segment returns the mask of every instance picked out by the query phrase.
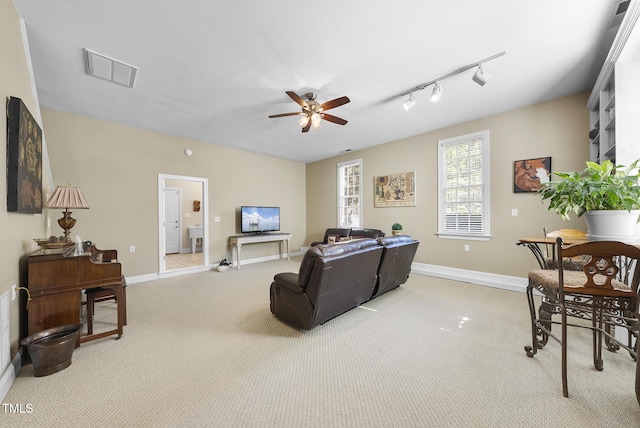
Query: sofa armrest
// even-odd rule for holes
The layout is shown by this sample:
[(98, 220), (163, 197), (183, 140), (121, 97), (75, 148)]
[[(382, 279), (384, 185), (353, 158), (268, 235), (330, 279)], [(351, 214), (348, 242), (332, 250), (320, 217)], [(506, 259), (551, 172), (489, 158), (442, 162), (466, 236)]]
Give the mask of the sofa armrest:
[(274, 276), (274, 282), (278, 285), (282, 287), (286, 288), (296, 293), (303, 293), (303, 289), (299, 287), (298, 282), (299, 278), (297, 273), (284, 272), (286, 273), (279, 273)]

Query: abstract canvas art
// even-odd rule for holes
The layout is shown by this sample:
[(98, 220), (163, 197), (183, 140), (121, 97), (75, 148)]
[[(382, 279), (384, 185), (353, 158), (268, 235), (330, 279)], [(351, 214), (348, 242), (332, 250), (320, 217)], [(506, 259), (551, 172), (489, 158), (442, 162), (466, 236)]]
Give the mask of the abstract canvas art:
[(374, 178), (374, 207), (403, 207), (416, 206), (415, 171), (405, 173), (380, 176)]
[(20, 98), (10, 97), (7, 102), (7, 211), (23, 213), (41, 213), (43, 204), (42, 197), (42, 130)]

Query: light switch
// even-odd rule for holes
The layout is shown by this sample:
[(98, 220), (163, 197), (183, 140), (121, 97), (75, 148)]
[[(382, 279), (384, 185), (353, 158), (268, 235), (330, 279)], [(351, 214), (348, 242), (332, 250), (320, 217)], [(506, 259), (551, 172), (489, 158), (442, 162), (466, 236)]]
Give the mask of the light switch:
[(512, 208), (511, 213), (512, 216), (518, 216), (518, 209), (516, 208)]

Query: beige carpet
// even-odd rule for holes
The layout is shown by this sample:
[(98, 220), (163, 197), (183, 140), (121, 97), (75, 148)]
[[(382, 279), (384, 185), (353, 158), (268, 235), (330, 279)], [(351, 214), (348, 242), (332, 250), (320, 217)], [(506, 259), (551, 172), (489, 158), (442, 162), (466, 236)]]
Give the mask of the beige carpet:
[[(599, 373), (592, 367), (589, 332), (572, 330), (570, 349), (569, 398), (562, 397), (558, 344), (552, 342), (533, 359), (526, 356), (522, 347), (531, 340), (525, 294), (415, 275), (402, 287), (309, 331), (297, 331), (273, 317), (269, 310), (269, 286), (274, 273), (298, 270), (299, 262), (282, 260), (243, 266), (241, 271), (207, 272), (128, 286), (128, 325), (121, 340), (109, 338), (85, 344), (74, 351), (72, 366), (49, 377), (34, 378), (32, 365), (24, 366), (3, 402), (32, 406), (32, 413), (0, 415), (1, 426), (58, 427), (529, 427), (551, 426), (572, 427), (640, 427), (640, 410), (634, 394), (634, 363), (627, 352), (605, 353), (605, 370)], [(103, 304), (100, 311), (114, 311)]]

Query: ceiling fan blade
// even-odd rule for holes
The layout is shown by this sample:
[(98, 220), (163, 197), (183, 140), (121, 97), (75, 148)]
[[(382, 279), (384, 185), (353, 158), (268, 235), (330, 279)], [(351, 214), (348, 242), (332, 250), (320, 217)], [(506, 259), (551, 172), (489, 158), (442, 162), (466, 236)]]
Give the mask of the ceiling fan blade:
[(323, 112), (322, 117), (323, 119), (340, 125), (344, 125), (348, 123), (348, 121), (338, 117), (324, 113)]
[(321, 105), (322, 110), (325, 111), (345, 104), (350, 102), (350, 100), (347, 96), (343, 96), (343, 97), (328, 101), (322, 104)]
[(304, 133), (309, 131), (311, 127), (312, 123), (310, 119), (302, 129), (303, 134)]
[(276, 118), (280, 117), (293, 116), (301, 114), (299, 113), (301, 112), (296, 112), (294, 113), (287, 113), (272, 115), (269, 116), (269, 118)]
[(306, 102), (298, 95), (295, 92), (291, 91), (286, 91), (286, 94), (291, 98), (297, 103), (304, 108), (308, 108), (308, 106)]

